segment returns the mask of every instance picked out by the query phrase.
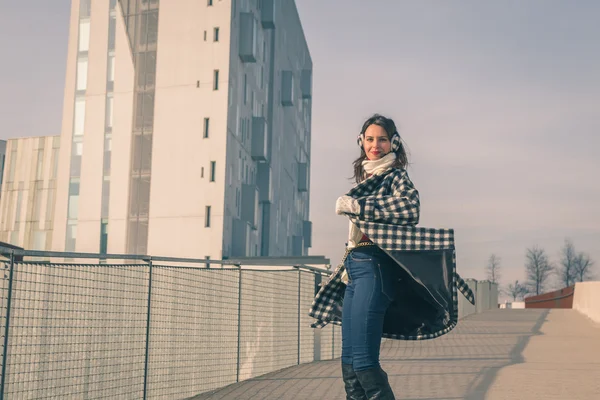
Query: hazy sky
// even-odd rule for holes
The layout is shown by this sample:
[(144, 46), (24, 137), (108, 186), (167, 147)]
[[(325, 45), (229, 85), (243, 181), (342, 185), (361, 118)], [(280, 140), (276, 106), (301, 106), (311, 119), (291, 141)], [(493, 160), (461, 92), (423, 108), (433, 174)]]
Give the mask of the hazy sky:
[[(492, 252), (502, 257), (503, 283), (524, 279), (524, 257), (526, 248), (536, 244), (545, 248), (555, 262), (565, 237), (571, 237), (577, 249), (591, 254), (600, 277), (600, 59), (600, 2), (592, 0), (564, 1), (551, 0), (505, 1), (296, 0), (314, 64), (311, 193), (311, 219), (313, 223), (313, 254), (327, 255), (337, 264), (347, 236), (347, 220), (334, 214), (335, 199), (350, 188), (351, 162), (359, 155), (354, 139), (364, 119), (376, 111), (394, 118), (411, 151), (410, 175), (421, 194), (421, 226), (455, 228), (459, 272), (465, 277), (484, 278), (484, 265)], [(0, 47), (3, 51), (0, 67), (0, 138), (56, 134), (60, 132), (70, 0), (36, 0), (11, 2), (0, 0)]]

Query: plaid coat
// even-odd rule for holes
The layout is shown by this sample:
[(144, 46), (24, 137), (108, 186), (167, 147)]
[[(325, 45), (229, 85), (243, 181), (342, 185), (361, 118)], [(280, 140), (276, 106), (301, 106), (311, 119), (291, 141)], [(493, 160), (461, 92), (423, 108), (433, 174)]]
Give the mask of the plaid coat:
[[(473, 305), (475, 300), (471, 290), (456, 272), (454, 233), (452, 229), (435, 229), (414, 226), (419, 222), (419, 195), (409, 178), (406, 170), (393, 168), (380, 175), (371, 176), (352, 189), (348, 195), (358, 200), (360, 207), (360, 215), (350, 217), (351, 221), (391, 258), (401, 270), (402, 277), (397, 283), (395, 299), (387, 311), (384, 322), (384, 338), (407, 340), (420, 340), (436, 338), (447, 333), (456, 326), (458, 318), (458, 299), (457, 288)], [(318, 291), (308, 314), (317, 320), (311, 327), (320, 328), (329, 323), (341, 325), (341, 313), (345, 286), (341, 279), (344, 268), (344, 262), (350, 251), (346, 252), (341, 262)]]

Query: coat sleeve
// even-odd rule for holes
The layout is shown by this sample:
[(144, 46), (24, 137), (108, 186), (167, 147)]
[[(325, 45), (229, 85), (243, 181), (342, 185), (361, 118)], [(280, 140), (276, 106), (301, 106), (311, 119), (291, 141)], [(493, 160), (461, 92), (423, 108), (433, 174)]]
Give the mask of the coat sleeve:
[(419, 194), (405, 170), (398, 170), (393, 179), (391, 185), (391, 195), (381, 196), (369, 196), (358, 199), (360, 210), (359, 219), (373, 222), (377, 222), (400, 225), (415, 225), (419, 222), (420, 212), (420, 205)]

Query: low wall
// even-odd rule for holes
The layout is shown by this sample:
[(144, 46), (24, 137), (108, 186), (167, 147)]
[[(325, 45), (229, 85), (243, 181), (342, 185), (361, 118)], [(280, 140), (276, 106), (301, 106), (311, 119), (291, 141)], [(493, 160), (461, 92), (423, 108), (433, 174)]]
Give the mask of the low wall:
[(525, 308), (542, 308), (546, 309), (551, 308), (572, 308), (574, 291), (575, 291), (575, 286), (570, 286), (568, 287), (551, 292), (525, 298)]
[(458, 312), (459, 320), (469, 315), (477, 313), (481, 313), (488, 310), (498, 308), (498, 285), (488, 281), (477, 281), (473, 279), (465, 279), (465, 281), (472, 291), (475, 297), (475, 305), (473, 305), (460, 293), (458, 293)]
[(575, 293), (573, 299), (572, 307), (576, 310), (592, 319), (592, 320), (600, 324), (600, 281), (595, 281), (591, 282), (576, 283), (575, 288)]
[(504, 309), (524, 309), (525, 307), (525, 302), (521, 301), (515, 301), (511, 302), (506, 302), (502, 304), (501, 303), (499, 308)]

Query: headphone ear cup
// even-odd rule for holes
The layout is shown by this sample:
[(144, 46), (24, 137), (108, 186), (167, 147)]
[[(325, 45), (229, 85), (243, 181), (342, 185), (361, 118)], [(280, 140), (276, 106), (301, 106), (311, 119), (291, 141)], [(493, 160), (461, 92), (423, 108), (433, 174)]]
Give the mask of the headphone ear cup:
[(397, 152), (400, 148), (401, 144), (401, 140), (400, 136), (397, 131), (392, 135), (391, 145), (391, 149), (393, 152)]

